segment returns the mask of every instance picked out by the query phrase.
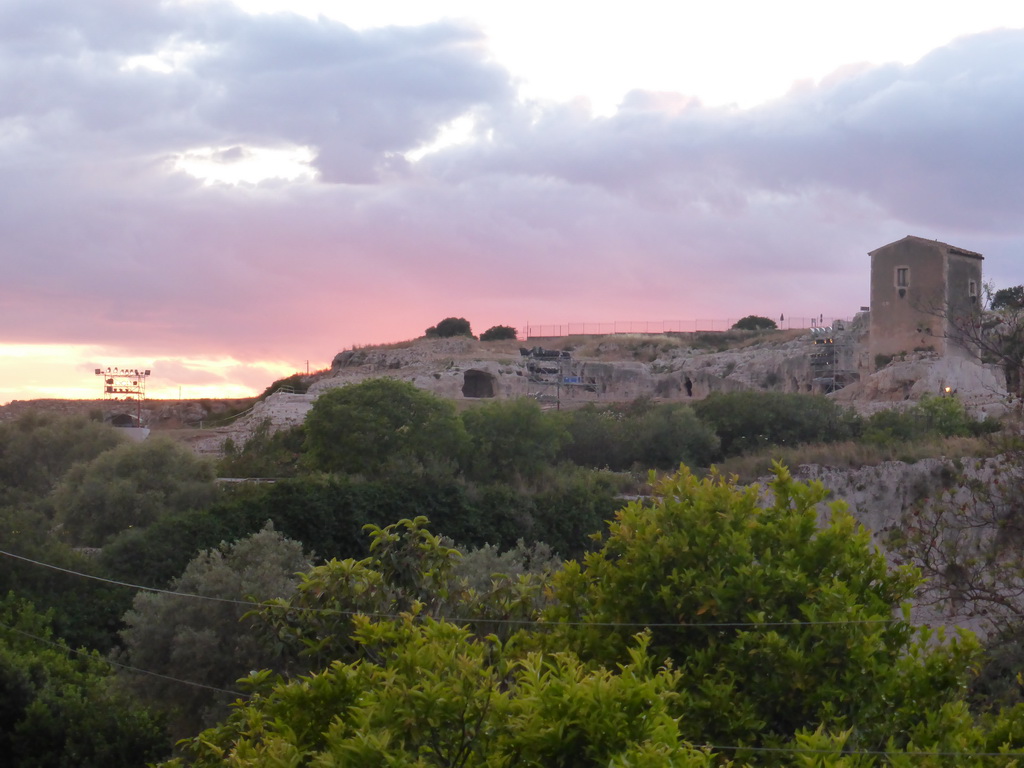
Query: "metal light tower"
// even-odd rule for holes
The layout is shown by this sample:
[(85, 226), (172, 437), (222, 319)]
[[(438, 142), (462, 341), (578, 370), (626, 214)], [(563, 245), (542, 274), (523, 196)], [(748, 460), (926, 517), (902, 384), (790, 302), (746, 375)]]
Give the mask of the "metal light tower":
[(128, 369), (115, 367), (95, 368), (95, 374), (103, 377), (105, 398), (113, 400), (121, 399), (130, 400), (134, 399), (137, 403), (137, 425), (141, 427), (141, 405), (145, 397), (145, 381), (151, 374), (151, 370)]

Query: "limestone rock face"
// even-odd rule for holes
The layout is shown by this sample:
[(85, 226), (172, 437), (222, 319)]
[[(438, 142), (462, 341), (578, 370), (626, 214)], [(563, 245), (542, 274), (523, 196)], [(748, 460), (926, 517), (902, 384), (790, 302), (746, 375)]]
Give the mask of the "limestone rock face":
[(659, 347), (658, 336), (645, 339), (609, 337), (605, 340), (569, 350), (571, 361), (561, 361), (561, 369), (540, 382), (516, 342), (493, 345), (466, 338), (422, 340), (379, 348), (347, 350), (336, 356), (330, 372), (310, 386), (310, 394), (380, 376), (402, 380), (446, 398), (511, 398), (529, 396), (542, 401), (557, 400), (564, 404), (592, 402), (621, 402), (643, 397), (677, 401), (704, 397), (713, 392), (754, 389), (793, 392), (817, 391), (809, 361), (810, 335), (791, 336), (786, 341), (755, 343), (738, 350), (712, 351), (673, 344)]
[(860, 410), (876, 410), (893, 407), (897, 403), (920, 400), (924, 395), (941, 396), (948, 391), (955, 394), (976, 417), (996, 417), (1005, 412), (1007, 400), (1004, 377), (996, 366), (983, 365), (971, 359), (958, 356), (939, 357), (934, 355), (922, 354), (891, 363), (880, 370), (865, 376), (857, 383), (836, 393), (835, 398), (841, 402), (852, 404), (871, 404)]
[[(913, 516), (915, 506), (926, 499), (944, 499), (950, 515), (962, 516), (962, 508), (975, 510), (973, 520), (983, 520), (990, 516), (984, 509), (984, 497), (976, 497), (972, 488), (973, 482), (988, 487), (999, 477), (1005, 482), (1010, 475), (1019, 477), (1021, 468), (1004, 456), (985, 459), (966, 458), (953, 460), (945, 458), (924, 459), (910, 464), (897, 461), (884, 462), (878, 465), (847, 469), (817, 465), (804, 465), (792, 469), (793, 476), (802, 482), (818, 481), (831, 491), (831, 501), (844, 501), (851, 515), (871, 533), (874, 542), (894, 566), (904, 564), (891, 547), (892, 538)], [(993, 629), (985, 611), (967, 600), (959, 604), (925, 598), (912, 604), (912, 617), (915, 622), (968, 628), (983, 637)], [(962, 547), (971, 545), (964, 537), (973, 537), (974, 543), (990, 541), (1000, 534), (1001, 526), (967, 526), (962, 523), (946, 528), (946, 535), (956, 538)], [(819, 517), (823, 522), (831, 512), (825, 504), (819, 510)], [(762, 487), (770, 478), (762, 478)]]

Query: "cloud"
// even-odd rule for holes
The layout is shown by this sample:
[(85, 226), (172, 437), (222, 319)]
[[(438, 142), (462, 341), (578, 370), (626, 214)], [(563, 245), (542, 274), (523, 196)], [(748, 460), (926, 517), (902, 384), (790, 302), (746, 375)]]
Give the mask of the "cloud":
[[(1016, 146), (1024, 108), (1024, 30), (1006, 30), (960, 39), (911, 65), (851, 66), (754, 109), (708, 107), (684, 94), (633, 91), (612, 116), (595, 116), (584, 101), (551, 104), (517, 100), (511, 75), (492, 60), (480, 31), (457, 22), (357, 31), (335, 21), (282, 14), (249, 16), (226, 4), (25, 1), (0, 6), (0, 257), (0, 323), (7, 343), (101, 344), (157, 359), (326, 360), (345, 345), (414, 337), (447, 315), (467, 316), (478, 331), (495, 324), (776, 316), (849, 315), (867, 300), (867, 251), (909, 233), (933, 237), (987, 253), (986, 269), (1007, 279), (1022, 244), (1023, 160)], [(297, 148), (308, 148), (315, 175), (224, 185), (189, 176), (176, 163), (189, 153), (225, 167)], [(472, 116), (471, 138), (408, 161), (404, 153), (430, 144), (456, 117)], [(208, 375), (202, 365), (162, 368), (186, 385)]]

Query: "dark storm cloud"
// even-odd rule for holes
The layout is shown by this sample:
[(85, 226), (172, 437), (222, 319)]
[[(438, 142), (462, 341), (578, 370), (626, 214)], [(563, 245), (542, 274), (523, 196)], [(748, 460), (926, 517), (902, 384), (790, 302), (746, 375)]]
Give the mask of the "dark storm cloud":
[[(847, 314), (866, 301), (866, 251), (907, 234), (935, 237), (986, 253), (988, 270), (1020, 251), (1023, 161), (1017, 145), (1024, 107), (1024, 31), (1006, 31), (962, 39), (909, 66), (851, 67), (755, 109), (710, 108), (685, 95), (632, 92), (613, 116), (595, 117), (584, 103), (517, 103), (510, 75), (491, 61), (479, 31), (453, 23), (357, 31), (335, 21), (282, 14), (249, 17), (227, 4), (34, 0), (0, 6), (0, 321), (5, 341), (104, 342), (143, 347), (162, 357), (230, 354), (248, 360), (319, 352), (328, 357), (346, 343), (406, 338), (452, 314), (469, 316), (475, 326), (580, 320), (726, 318), (750, 314)], [(208, 146), (221, 164), (245, 160), (254, 148), (309, 146), (316, 154), (317, 182), (206, 186), (172, 167), (173, 157)], [(474, 140), (409, 163), (402, 153), (432, 141), (447, 122), (466, 113), (476, 118)], [(129, 59), (167, 50), (180, 54), (171, 72), (127, 66)]]
[[(30, 122), (35, 143), (63, 154), (71, 143), (114, 155), (135, 151), (171, 151), (201, 144), (247, 141), (273, 146), (311, 144), (320, 152), (316, 164), (327, 181), (372, 181), (393, 155), (432, 139), (439, 126), (477, 104), (502, 102), (513, 95), (507, 73), (488, 62), (479, 31), (451, 24), (435, 24), (413, 29), (389, 28), (361, 33), (323, 17), (313, 20), (288, 14), (249, 16), (220, 4), (184, 5), (109, 1), (92, 3), (13, 3), (0, 14), (0, 118)], [(137, 65), (127, 68), (131, 58), (156, 54), (167, 49), (181, 54), (180, 67), (166, 74)]]

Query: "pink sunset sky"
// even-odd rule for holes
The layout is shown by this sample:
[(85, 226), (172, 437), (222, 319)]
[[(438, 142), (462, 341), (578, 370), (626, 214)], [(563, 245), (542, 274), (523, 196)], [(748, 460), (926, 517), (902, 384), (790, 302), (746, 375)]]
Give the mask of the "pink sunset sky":
[(446, 316), (466, 317), (478, 333), (491, 326), (735, 319), (745, 315), (850, 317), (868, 301), (867, 251), (911, 233), (984, 253), (986, 278), (999, 287), (1024, 283), (1024, 11), (1019, 3), (973, 3), (945, 26), (920, 23), (942, 3), (864, 4), (857, 18), (807, 16), (833, 4), (780, 1), (765, 17), (747, 18), (766, 3), (721, 3), (706, 16), (663, 18), (643, 1), (624, 19), (569, 2), (576, 15), (525, 1), (516, 16), (473, 16), (474, 3), (374, 4), (377, 17), (346, 18), (345, 4), (296, 4), (301, 14), (254, 2), (123, 0), (1, 0), (0, 13), (0, 400), (100, 396), (96, 367), (150, 368), (149, 394), (158, 397), (246, 396), (297, 370), (325, 368), (336, 353), (350, 346), (414, 338)]

